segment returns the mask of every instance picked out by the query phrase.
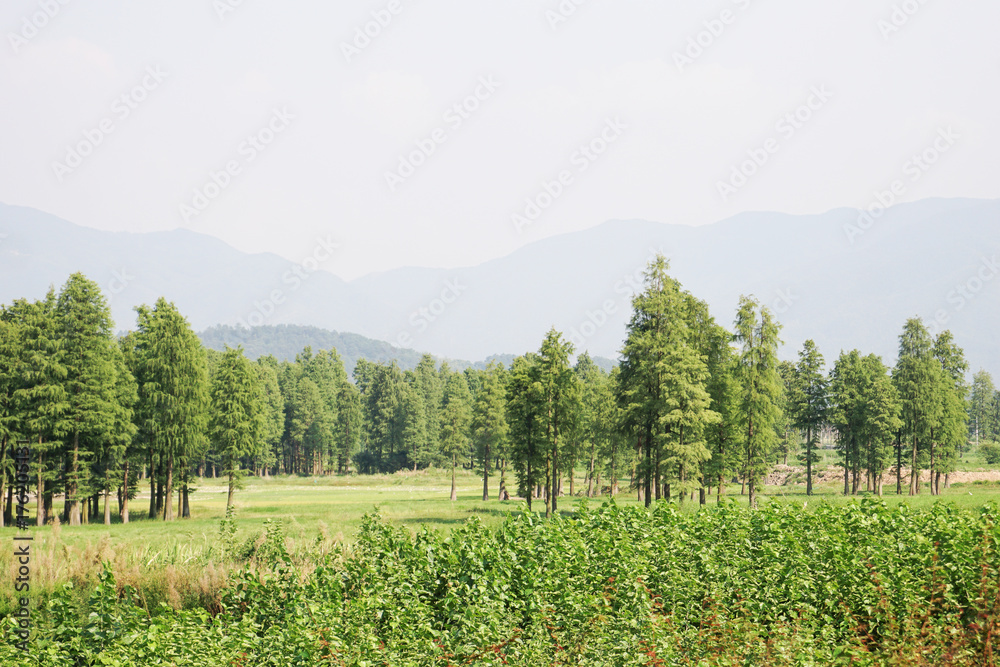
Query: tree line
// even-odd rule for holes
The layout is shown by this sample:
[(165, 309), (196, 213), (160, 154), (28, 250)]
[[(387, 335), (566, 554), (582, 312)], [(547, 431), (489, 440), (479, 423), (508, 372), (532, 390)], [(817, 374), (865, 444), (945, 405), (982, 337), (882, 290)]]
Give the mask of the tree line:
[[(442, 467), (451, 469), (453, 501), (458, 467), (474, 470), (482, 477), (484, 499), (509, 499), (513, 493), (554, 513), (563, 494), (614, 495), (627, 488), (643, 501), (721, 498), (734, 483), (754, 507), (771, 465), (790, 457), (804, 465), (810, 495), (823, 432), (834, 432), (844, 476), (844, 493), (882, 492), (884, 474), (894, 469), (897, 493), (919, 493), (921, 470), (930, 470), (930, 492), (936, 495), (970, 445), (995, 453), (1000, 435), (1000, 394), (984, 370), (967, 383), (968, 364), (949, 331), (932, 337), (919, 318), (907, 321), (899, 338), (899, 357), (891, 369), (877, 355), (843, 351), (828, 372), (815, 342), (806, 340), (795, 362), (778, 360), (781, 324), (754, 297), (741, 297), (731, 330), (717, 323), (706, 305), (669, 275), (667, 261), (659, 256), (647, 266), (643, 291), (635, 296), (618, 366), (606, 372), (552, 328), (537, 349), (503, 364), (457, 371), (425, 354), (413, 370), (360, 359), (349, 377), (338, 351), (305, 349), (291, 362), (267, 356), (250, 361), (241, 348), (206, 349), (176, 307), (165, 299), (137, 308), (135, 329), (115, 336), (107, 303), (98, 286), (79, 273), (37, 302), (20, 299), (0, 308), (0, 497), (5, 525), (14, 521), (13, 452), (18, 442), (29, 442), (37, 522), (112, 521), (112, 498), (123, 523), (141, 488), (149, 490), (148, 517), (188, 517), (196, 478), (225, 477), (231, 502), (243, 476), (369, 474)], [(575, 472), (583, 468), (585, 489), (577, 489)]]

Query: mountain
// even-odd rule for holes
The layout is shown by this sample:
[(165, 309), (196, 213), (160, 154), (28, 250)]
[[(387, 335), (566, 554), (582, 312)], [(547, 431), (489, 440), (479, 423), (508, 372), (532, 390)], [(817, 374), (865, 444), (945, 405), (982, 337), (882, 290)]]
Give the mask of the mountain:
[[(216, 325), (198, 334), (204, 346), (222, 352), (226, 346), (233, 347), (242, 346), (248, 358), (253, 359), (266, 355), (272, 355), (280, 361), (291, 361), (307, 346), (314, 351), (336, 349), (343, 360), (348, 374), (352, 374), (358, 359), (386, 363), (394, 360), (403, 370), (411, 370), (419, 363), (422, 353), (350, 333), (340, 333), (316, 327), (284, 324), (246, 328), (228, 325)], [(463, 370), (470, 367), (482, 370), (490, 363), (495, 362), (509, 368), (515, 355), (502, 354), (489, 356), (484, 360), (473, 363), (468, 361), (443, 358), (436, 358), (438, 362), (446, 361), (453, 370)], [(595, 357), (593, 361), (608, 372), (615, 365), (615, 361), (602, 357)]]
[(907, 317), (920, 316), (935, 329), (951, 328), (971, 363), (1000, 375), (1000, 348), (993, 343), (993, 332), (1000, 330), (1000, 266), (1000, 200), (931, 199), (892, 207), (877, 218), (846, 207), (815, 216), (752, 212), (700, 227), (631, 220), (610, 221), (594, 228), (534, 242), (503, 258), (462, 269), (401, 268), (347, 282), (322, 270), (308, 271), (270, 253), (244, 254), (216, 239), (185, 230), (144, 234), (112, 233), (83, 228), (35, 210), (0, 205), (0, 263), (0, 303), (22, 296), (39, 298), (49, 284), (61, 285), (71, 271), (81, 270), (111, 292), (113, 313), (120, 327), (133, 326), (132, 306), (164, 296), (175, 302), (199, 331), (218, 324), (297, 324), (344, 331), (445, 357), (479, 359), (498, 353), (518, 354), (537, 348), (546, 331), (553, 325), (594, 355), (615, 358), (623, 340), (633, 292), (638, 289), (646, 263), (659, 250), (671, 260), (671, 272), (690, 292), (707, 301), (720, 324), (731, 325), (740, 294), (754, 294), (773, 309), (783, 323), (784, 357), (792, 357), (806, 338), (814, 338), (830, 363), (843, 348), (879, 353), (891, 364), (895, 359), (898, 335)]

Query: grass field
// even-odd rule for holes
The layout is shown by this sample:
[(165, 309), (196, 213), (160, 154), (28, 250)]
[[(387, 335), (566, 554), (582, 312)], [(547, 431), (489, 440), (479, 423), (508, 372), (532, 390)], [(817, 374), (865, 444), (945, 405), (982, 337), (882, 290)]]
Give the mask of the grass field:
[[(76, 589), (81, 602), (97, 582), (104, 561), (110, 562), (120, 582), (138, 588), (151, 612), (163, 601), (175, 608), (211, 605), (232, 569), (248, 560), (252, 562), (254, 549), (261, 543), (267, 526), (281, 525), (289, 552), (307, 566), (309, 559), (354, 539), (364, 516), (377, 508), (386, 521), (415, 530), (422, 525), (448, 533), (474, 515), (490, 526), (500, 522), (506, 513), (520, 513), (527, 508), (523, 501), (496, 502), (497, 479), (491, 479), (491, 501), (482, 502), (482, 480), (470, 471), (459, 472), (457, 502), (449, 501), (450, 473), (441, 469), (376, 476), (250, 478), (235, 497), (235, 536), (223, 541), (219, 527), (225, 516), (226, 488), (219, 479), (200, 479), (191, 497), (192, 517), (170, 523), (146, 519), (141, 509), (148, 504), (148, 492), (134, 501), (131, 524), (91, 524), (78, 527), (54, 526), (33, 529), (32, 593), (36, 603), (43, 603), (54, 591), (70, 582)], [(916, 497), (897, 496), (887, 484), (885, 499), (891, 506), (902, 501), (914, 507), (926, 507), (941, 499), (969, 509), (1000, 498), (1000, 482), (955, 484), (936, 499), (925, 491)], [(804, 485), (764, 487), (762, 502), (794, 502), (817, 508), (821, 503), (843, 504), (851, 500), (842, 495), (842, 483), (830, 482), (814, 486), (815, 496), (807, 498)], [(565, 496), (559, 502), (560, 513), (573, 513), (581, 501), (596, 505), (604, 500)], [(0, 550), (0, 566), (12, 583), (17, 568), (9, 549)], [(0, 588), (0, 613), (8, 613), (16, 600), (12, 585)], [(615, 500), (620, 505), (638, 504), (634, 493), (620, 493)], [(727, 486), (728, 497), (741, 497), (739, 484)], [(698, 502), (684, 502), (682, 511), (697, 512)], [(979, 461), (965, 460), (966, 469), (983, 469)], [(834, 460), (830, 456), (817, 467), (825, 470)], [(577, 478), (577, 492), (586, 489), (581, 479)], [(535, 504), (536, 511), (544, 507), (540, 501)], [(2, 529), (12, 537), (13, 529)]]

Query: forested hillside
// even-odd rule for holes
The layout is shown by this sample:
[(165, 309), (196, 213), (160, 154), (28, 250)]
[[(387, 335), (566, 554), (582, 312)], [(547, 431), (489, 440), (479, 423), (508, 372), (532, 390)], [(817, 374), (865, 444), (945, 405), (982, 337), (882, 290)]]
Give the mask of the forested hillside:
[(308, 326), (282, 324), (245, 329), (237, 326), (223, 325), (210, 327), (198, 335), (207, 348), (223, 352), (226, 346), (242, 346), (247, 357), (254, 360), (262, 356), (270, 355), (281, 361), (290, 361), (306, 347), (317, 349), (335, 349), (341, 357), (348, 372), (352, 373), (359, 359), (377, 362), (395, 361), (403, 369), (413, 369), (419, 361), (421, 354), (413, 350), (395, 347), (388, 343), (349, 333), (344, 333)]

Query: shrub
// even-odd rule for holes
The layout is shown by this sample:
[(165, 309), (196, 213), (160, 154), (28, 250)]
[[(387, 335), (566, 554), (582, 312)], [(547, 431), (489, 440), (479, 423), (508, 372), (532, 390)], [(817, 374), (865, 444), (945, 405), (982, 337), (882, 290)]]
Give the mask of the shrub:
[(1000, 443), (989, 441), (984, 441), (979, 445), (979, 450), (986, 462), (990, 465), (996, 465), (1000, 464)]

